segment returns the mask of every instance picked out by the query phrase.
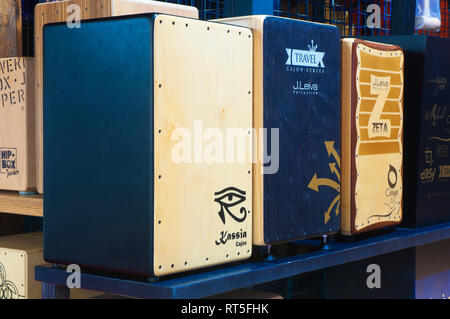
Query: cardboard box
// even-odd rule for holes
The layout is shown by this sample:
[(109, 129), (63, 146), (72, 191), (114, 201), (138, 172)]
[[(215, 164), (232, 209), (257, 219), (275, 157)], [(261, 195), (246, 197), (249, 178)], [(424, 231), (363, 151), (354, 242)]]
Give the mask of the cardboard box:
[(36, 88), (35, 92), (36, 106), (36, 113), (37, 155), (37, 192), (43, 193), (43, 128), (43, 89), (42, 85), (43, 81), (43, 39), (42, 34), (44, 26), (49, 23), (68, 22), (72, 28), (77, 28), (75, 24), (79, 15), (81, 23), (78, 27), (82, 28), (82, 21), (89, 19), (144, 13), (156, 12), (184, 16), (192, 18), (198, 18), (198, 11), (195, 7), (148, 0), (144, 1), (140, 0), (68, 0), (38, 4), (35, 8), (35, 45), (36, 67)]
[[(143, 276), (160, 276), (243, 259), (251, 257), (252, 171), (251, 153), (252, 101), (252, 34), (249, 29), (167, 15), (153, 14), (96, 20), (84, 23), (81, 30), (67, 28), (65, 24), (47, 25), (44, 30), (44, 122), (45, 250), (45, 260), (60, 264), (76, 263), (82, 267)], [(230, 128), (242, 133), (247, 147), (235, 149), (244, 155), (244, 162), (240, 162), (237, 155), (229, 162), (225, 156), (231, 153), (226, 149), (227, 133)]]
[(35, 138), (35, 118), (34, 95), (34, 58), (27, 58), (18, 57), (14, 58), (6, 58), (0, 59), (0, 177), (0, 189), (5, 190), (25, 191), (34, 190), (36, 185), (36, 178), (35, 174), (36, 166), (36, 160), (35, 153), (36, 149)]

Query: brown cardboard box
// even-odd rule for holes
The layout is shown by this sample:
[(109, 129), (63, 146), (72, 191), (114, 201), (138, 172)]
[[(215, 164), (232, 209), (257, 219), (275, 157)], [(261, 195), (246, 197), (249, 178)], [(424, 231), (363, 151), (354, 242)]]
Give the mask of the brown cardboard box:
[(36, 150), (35, 143), (35, 119), (34, 96), (34, 58), (13, 57), (0, 59), (0, 189), (5, 190), (26, 191), (35, 189), (35, 171), (36, 167), (35, 154)]

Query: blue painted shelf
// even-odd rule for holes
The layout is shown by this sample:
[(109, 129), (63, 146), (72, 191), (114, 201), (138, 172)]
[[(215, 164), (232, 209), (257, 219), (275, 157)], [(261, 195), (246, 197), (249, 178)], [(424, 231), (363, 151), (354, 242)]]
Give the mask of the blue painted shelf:
[[(260, 284), (360, 260), (375, 256), (439, 241), (450, 238), (450, 222), (426, 227), (414, 229), (398, 228), (390, 233), (350, 243), (336, 242), (329, 242), (329, 250), (324, 250), (277, 259), (271, 262), (248, 262), (212, 270), (207, 269), (203, 272), (168, 279), (153, 283), (116, 278), (92, 274), (81, 274), (81, 288), (137, 298), (199, 298), (222, 293), (233, 290)], [(69, 294), (65, 285), (68, 274), (62, 269), (57, 269), (46, 266), (37, 266), (35, 270), (35, 279), (42, 282), (43, 298), (66, 298)], [(317, 241), (301, 241), (302, 244), (309, 244), (317, 246)]]

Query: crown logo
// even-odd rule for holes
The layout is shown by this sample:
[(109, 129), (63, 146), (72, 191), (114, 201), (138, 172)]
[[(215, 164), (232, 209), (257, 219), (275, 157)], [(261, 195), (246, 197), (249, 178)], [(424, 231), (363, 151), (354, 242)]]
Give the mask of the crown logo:
[(308, 45), (308, 47), (309, 51), (314, 52), (315, 52), (318, 46), (316, 45), (314, 45), (314, 40), (311, 40), (311, 45)]

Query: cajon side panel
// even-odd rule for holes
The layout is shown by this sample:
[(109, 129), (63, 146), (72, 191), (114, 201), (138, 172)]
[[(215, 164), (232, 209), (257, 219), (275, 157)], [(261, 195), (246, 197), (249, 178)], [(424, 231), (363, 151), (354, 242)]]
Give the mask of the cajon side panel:
[(352, 76), (356, 89), (353, 95), (352, 114), (352, 153), (351, 224), (351, 233), (354, 234), (400, 223), (402, 218), (403, 134), (403, 54), (399, 46), (388, 46), (360, 40), (355, 40), (353, 44), (352, 57), (354, 72)]
[[(42, 246), (40, 253), (28, 254), (27, 259), (27, 290), (28, 294), (27, 299), (41, 299), (42, 283), (35, 280), (35, 266), (45, 264), (43, 256)], [(42, 239), (41, 242), (42, 245)]]
[[(154, 160), (154, 183), (155, 187), (154, 216), (154, 271), (157, 276), (249, 258), (252, 250), (252, 165), (251, 161), (252, 93), (252, 35), (250, 29), (171, 16), (158, 15), (155, 21), (154, 40), (154, 97), (155, 101), (154, 136), (155, 149)], [(246, 159), (241, 163), (237, 162), (237, 155), (229, 162), (225, 162), (231, 150), (225, 146), (230, 140), (226, 130), (235, 128), (240, 130), (246, 145), (245, 149), (235, 148)]]
[(341, 88), (342, 92), (341, 96), (342, 100), (341, 107), (341, 163), (342, 167), (341, 182), (341, 232), (348, 235), (352, 234), (350, 228), (351, 192), (351, 142), (352, 126), (351, 119), (352, 97), (352, 91), (354, 82), (352, 80), (352, 55), (353, 39), (343, 39), (341, 42), (341, 50), (342, 58), (341, 69), (342, 75)]
[(254, 136), (254, 146), (256, 161), (253, 165), (253, 244), (261, 246), (267, 245), (264, 241), (264, 221), (263, 214), (264, 210), (263, 191), (263, 184), (264, 180), (262, 172), (262, 165), (261, 158), (256, 154), (261, 154), (261, 150), (262, 144), (259, 142), (261, 129), (263, 128), (263, 103), (264, 99), (263, 66), (263, 43), (264, 21), (267, 16), (249, 16), (245, 17), (231, 18), (213, 20), (219, 22), (246, 27), (251, 29), (253, 33), (253, 127), (257, 136)]
[(45, 24), (60, 22), (65, 22), (69, 16), (73, 17), (74, 10), (70, 6), (75, 4), (81, 7), (81, 20), (133, 14), (157, 12), (163, 12), (169, 14), (183, 15), (194, 18), (198, 18), (198, 10), (194, 7), (166, 3), (157, 1), (127, 0), (68, 0), (55, 2), (39, 4), (35, 6), (35, 45), (36, 67), (36, 90), (35, 94), (36, 108), (37, 167), (37, 189), (39, 193), (43, 193), (43, 144), (42, 140), (43, 128), (42, 108), (43, 98), (42, 84), (43, 80), (43, 62), (42, 58), (43, 44), (42, 31)]
[(44, 27), (45, 37), (44, 63), (46, 71), (44, 75), (44, 141), (49, 147), (44, 148), (44, 171), (45, 175), (44, 212), (44, 256), (47, 261), (63, 264), (78, 264), (82, 268), (91, 268), (142, 276), (152, 276), (153, 184), (153, 107), (152, 91), (153, 77), (152, 53), (153, 15), (86, 21), (81, 29), (70, 29), (63, 23)]
[(35, 155), (35, 127), (34, 94), (34, 58), (8, 58), (0, 59), (0, 170), (0, 189), (22, 191), (30, 190), (35, 188), (35, 172), (36, 168)]

